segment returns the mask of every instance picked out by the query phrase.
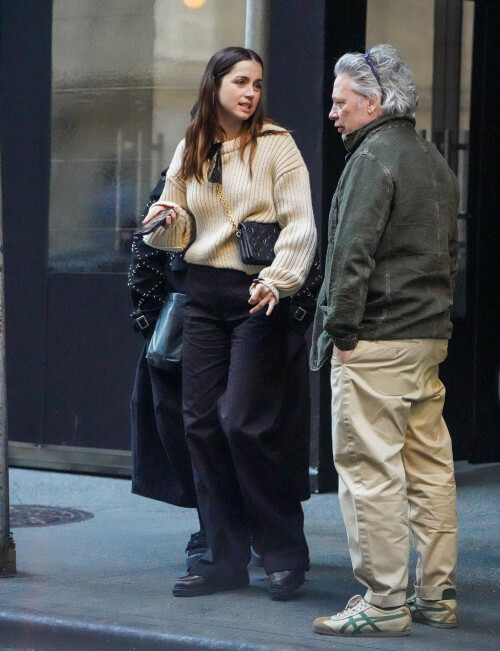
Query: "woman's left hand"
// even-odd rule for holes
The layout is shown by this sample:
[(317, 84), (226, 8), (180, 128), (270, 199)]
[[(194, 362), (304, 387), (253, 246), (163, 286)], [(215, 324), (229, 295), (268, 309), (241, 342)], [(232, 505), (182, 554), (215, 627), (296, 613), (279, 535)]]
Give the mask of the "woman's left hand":
[(248, 302), (255, 306), (250, 310), (250, 314), (256, 313), (259, 310), (268, 305), (266, 315), (270, 315), (272, 312), (277, 301), (272, 291), (262, 283), (256, 283), (250, 288), (251, 295)]

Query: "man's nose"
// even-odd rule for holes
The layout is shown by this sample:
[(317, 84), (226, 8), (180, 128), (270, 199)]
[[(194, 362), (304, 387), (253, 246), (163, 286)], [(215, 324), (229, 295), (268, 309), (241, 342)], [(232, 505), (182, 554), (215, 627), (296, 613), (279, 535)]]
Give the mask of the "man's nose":
[(329, 119), (333, 121), (337, 119), (338, 117), (338, 113), (337, 108), (334, 104), (329, 114)]

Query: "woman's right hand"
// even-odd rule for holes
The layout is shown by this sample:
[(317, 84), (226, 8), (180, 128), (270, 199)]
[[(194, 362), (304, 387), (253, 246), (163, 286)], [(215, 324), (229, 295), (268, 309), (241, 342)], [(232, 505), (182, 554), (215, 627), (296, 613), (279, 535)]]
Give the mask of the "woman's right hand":
[(166, 212), (166, 219), (165, 224), (170, 225), (175, 222), (179, 215), (180, 209), (175, 206), (170, 206), (170, 207), (159, 204), (152, 205), (142, 223), (146, 224), (149, 222), (162, 212)]
[(269, 316), (272, 312), (277, 302), (276, 298), (271, 290), (263, 284), (259, 282), (254, 282), (250, 289), (251, 296), (248, 302), (254, 306), (250, 311), (250, 315), (255, 313), (267, 305), (266, 316)]

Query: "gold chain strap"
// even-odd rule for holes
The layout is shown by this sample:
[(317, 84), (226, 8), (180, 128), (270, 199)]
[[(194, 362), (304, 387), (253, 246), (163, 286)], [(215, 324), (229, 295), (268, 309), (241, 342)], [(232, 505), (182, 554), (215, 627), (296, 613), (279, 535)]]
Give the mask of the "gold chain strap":
[(215, 183), (217, 192), (222, 204), (225, 209), (235, 231), (235, 235), (239, 238), (241, 237), (241, 234), (236, 223), (232, 216), (228, 205), (222, 190), (222, 185), (219, 183)]

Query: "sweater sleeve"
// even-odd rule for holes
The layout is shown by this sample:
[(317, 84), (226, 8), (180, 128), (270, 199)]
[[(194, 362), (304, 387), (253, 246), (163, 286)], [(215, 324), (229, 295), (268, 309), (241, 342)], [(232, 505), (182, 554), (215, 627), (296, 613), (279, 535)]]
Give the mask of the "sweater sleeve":
[(171, 207), (177, 207), (181, 210), (174, 224), (159, 227), (143, 238), (144, 242), (151, 247), (166, 250), (177, 251), (186, 249), (194, 237), (194, 220), (187, 207), (186, 182), (178, 179), (177, 175), (181, 167), (186, 140), (182, 140), (178, 146), (167, 172), (164, 189), (159, 200), (151, 206), (164, 206), (166, 210)]
[(260, 272), (259, 279), (274, 292), (277, 298), (290, 296), (297, 292), (304, 283), (312, 263), (316, 246), (317, 235), (314, 220), (308, 171), (300, 153), (292, 137), (288, 134), (277, 137), (283, 140), (277, 152), (274, 183), (274, 201), (278, 222), (282, 230), (275, 246), (276, 257), (271, 265)]

